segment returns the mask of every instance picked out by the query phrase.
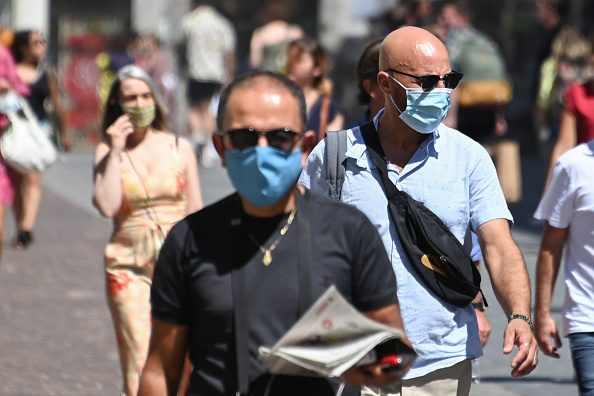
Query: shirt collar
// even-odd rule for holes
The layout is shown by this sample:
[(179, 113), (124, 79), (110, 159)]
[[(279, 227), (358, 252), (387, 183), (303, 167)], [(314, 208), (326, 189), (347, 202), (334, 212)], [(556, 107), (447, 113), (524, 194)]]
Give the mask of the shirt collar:
[[(373, 169), (375, 166), (366, 153), (366, 147), (359, 127), (351, 129), (352, 134), (349, 138), (351, 144), (346, 153), (347, 158), (351, 158), (354, 159), (359, 167)], [(426, 148), (427, 156), (433, 156), (437, 157), (437, 154), (441, 145), (441, 136), (445, 127), (443, 124), (440, 124), (436, 130), (432, 134), (423, 144)], [(376, 130), (378, 129), (379, 119), (386, 109), (381, 109), (373, 119), (374, 126)]]

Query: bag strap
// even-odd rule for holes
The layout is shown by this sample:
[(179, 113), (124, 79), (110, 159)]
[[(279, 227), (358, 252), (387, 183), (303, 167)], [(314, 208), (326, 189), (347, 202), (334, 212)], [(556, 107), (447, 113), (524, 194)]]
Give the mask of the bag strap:
[(237, 395), (247, 395), (249, 388), (249, 361), (248, 334), (246, 300), (247, 296), (245, 282), (246, 275), (245, 274), (247, 265), (243, 265), (232, 272), (232, 290), (234, 314), (235, 345), (236, 351), (237, 387)]
[(144, 208), (149, 215), (149, 218), (152, 218), (148, 209), (149, 206), (154, 216), (153, 220), (157, 226), (164, 239), (166, 235), (165, 230), (162, 225), (160, 221), (157, 213), (154, 207), (154, 204), (150, 196), (147, 188), (144, 182), (131, 159), (127, 150), (124, 151), (128, 160), (131, 165), (131, 167), (143, 188), (144, 189), (147, 201), (147, 205), (144, 206)]
[[(237, 371), (237, 395), (248, 395), (250, 383), (249, 378), (249, 362), (248, 317), (246, 285), (246, 274), (247, 266), (244, 262), (240, 266), (232, 271), (232, 288), (234, 319), (235, 342)], [(298, 298), (299, 316), (303, 315), (311, 305), (312, 301), (311, 276), (311, 253), (309, 213), (307, 197), (302, 196), (300, 190), (295, 188), (295, 196), (297, 233), (298, 259)], [(305, 195), (310, 194), (307, 189)]]
[(317, 139), (320, 142), (323, 138), (328, 124), (329, 112), (329, 108), (331, 103), (331, 99), (327, 96), (324, 95), (322, 101), (320, 109), (320, 121), (318, 134)]
[(15, 117), (17, 117), (20, 110), (24, 116), (31, 122), (38, 124), (38, 120), (35, 114), (29, 104), (28, 100), (24, 97), (16, 92), (11, 90), (6, 93), (6, 95), (10, 94), (15, 96), (18, 101), (21, 109), (14, 112), (10, 112), (5, 115), (11, 120)]
[[(299, 296), (299, 316), (303, 315), (311, 305), (313, 301), (312, 297), (311, 280), (311, 265), (310, 220), (309, 215), (308, 200), (303, 196), (297, 187), (295, 190), (295, 203), (300, 214), (296, 216), (298, 245), (298, 260), (299, 282), (298, 286)], [(310, 191), (306, 190), (304, 194), (308, 195)]]
[(330, 197), (340, 200), (342, 192), (342, 188), (346, 175), (346, 160), (347, 140), (346, 131), (330, 131), (326, 132), (325, 160), (326, 166), (326, 181), (328, 185)]
[(383, 149), (376, 131), (373, 121), (364, 124), (360, 127), (362, 136), (367, 147), (368, 154), (375, 165), (378, 168), (389, 202), (396, 196), (401, 194), (394, 184), (389, 178), (388, 174), (387, 161), (385, 158)]

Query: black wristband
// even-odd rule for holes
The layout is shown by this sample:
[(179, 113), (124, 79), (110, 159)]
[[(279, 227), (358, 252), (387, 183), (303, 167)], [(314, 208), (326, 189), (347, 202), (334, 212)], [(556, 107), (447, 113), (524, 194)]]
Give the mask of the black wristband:
[(485, 309), (483, 301), (481, 299), (481, 301), (473, 303), (472, 304), (473, 308), (480, 311), (483, 312), (485, 311)]

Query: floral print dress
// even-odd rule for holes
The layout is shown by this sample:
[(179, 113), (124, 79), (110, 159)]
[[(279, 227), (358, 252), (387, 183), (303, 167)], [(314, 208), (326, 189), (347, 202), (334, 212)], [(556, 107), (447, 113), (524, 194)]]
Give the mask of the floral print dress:
[(186, 179), (180, 161), (175, 138), (172, 135), (169, 149), (173, 151), (175, 160), (170, 167), (152, 172), (149, 176), (139, 176), (134, 169), (127, 155), (122, 155), (121, 174), (123, 197), (121, 209), (113, 219), (114, 230), (105, 251), (107, 298), (115, 328), (123, 375), (125, 383), (138, 385), (139, 378), (147, 356), (151, 327), (150, 289), (154, 267), (164, 238), (174, 224), (185, 216), (186, 204), (186, 195), (185, 191)]

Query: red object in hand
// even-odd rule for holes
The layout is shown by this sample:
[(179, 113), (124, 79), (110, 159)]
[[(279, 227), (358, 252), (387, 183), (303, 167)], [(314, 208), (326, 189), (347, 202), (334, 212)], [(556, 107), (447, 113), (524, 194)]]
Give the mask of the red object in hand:
[(362, 366), (361, 367), (362, 370), (370, 369), (379, 365), (379, 366), (383, 371), (387, 371), (395, 369), (399, 369), (402, 361), (402, 358), (397, 355), (393, 354), (394, 355), (387, 355), (382, 357), (374, 363)]

